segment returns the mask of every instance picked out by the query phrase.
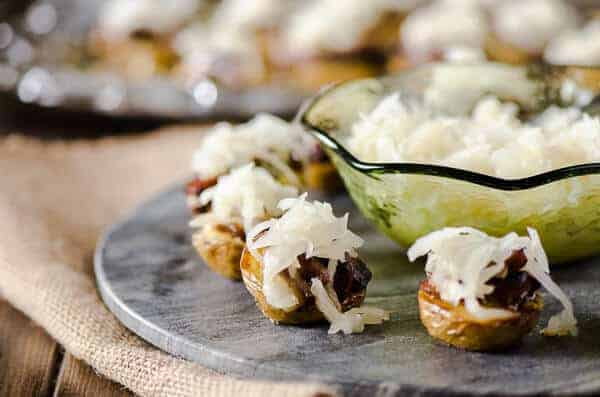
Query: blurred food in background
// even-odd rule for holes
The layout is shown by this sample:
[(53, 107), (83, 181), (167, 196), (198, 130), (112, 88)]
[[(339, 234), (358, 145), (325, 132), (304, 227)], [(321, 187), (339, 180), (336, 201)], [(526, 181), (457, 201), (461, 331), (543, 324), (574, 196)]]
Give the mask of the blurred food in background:
[[(586, 22), (585, 13), (564, 0), (372, 0), (313, 0), (309, 1), (275, 0), (225, 0), (217, 2), (198, 0), (155, 1), (149, 0), (111, 0), (104, 6), (92, 35), (91, 50), (109, 63), (116, 63), (123, 72), (138, 78), (154, 72), (170, 72), (182, 82), (189, 83), (199, 79), (212, 78), (222, 84), (237, 88), (243, 88), (273, 82), (290, 85), (298, 89), (314, 90), (328, 82), (382, 74), (386, 69), (397, 70), (411, 65), (438, 60), (466, 61), (484, 58), (509, 63), (524, 63), (542, 59), (545, 47), (551, 42), (551, 54), (545, 58), (550, 62), (595, 64), (593, 49), (589, 53), (576, 44), (566, 44), (576, 35), (583, 47), (593, 47), (593, 33), (598, 34), (593, 21), (583, 30)], [(572, 53), (577, 49), (580, 53), (574, 59)]]
[(585, 6), (564, 0), (146, 0), (39, 0), (33, 2), (16, 16), (8, 16), (8, 6), (0, 10), (0, 50), (0, 90), (15, 92), (21, 100), (46, 106), (79, 105), (108, 113), (125, 114), (139, 109), (143, 113), (163, 113), (173, 117), (205, 115), (220, 109), (245, 116), (257, 111), (292, 112), (303, 98), (327, 83), (395, 72), (417, 64), (435, 61), (470, 62), (485, 59), (514, 64), (544, 61), (552, 64), (598, 66), (600, 62), (600, 14), (589, 1)]

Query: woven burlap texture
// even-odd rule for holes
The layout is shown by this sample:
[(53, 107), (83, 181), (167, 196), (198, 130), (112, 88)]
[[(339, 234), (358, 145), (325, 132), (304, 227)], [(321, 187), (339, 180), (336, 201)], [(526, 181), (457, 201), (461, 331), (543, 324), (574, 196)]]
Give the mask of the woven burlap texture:
[(121, 384), (140, 396), (291, 396), (335, 395), (336, 391), (325, 385), (276, 383), (236, 379), (168, 355), (144, 342), (123, 327), (101, 302), (96, 289), (92, 268), (93, 251), (98, 237), (104, 229), (141, 201), (175, 181), (182, 180), (189, 174), (189, 160), (202, 135), (201, 128), (175, 128), (154, 133), (93, 141), (53, 142), (48, 143), (16, 135), (0, 138), (0, 294), (41, 326), (69, 352), (90, 365), (99, 373)]

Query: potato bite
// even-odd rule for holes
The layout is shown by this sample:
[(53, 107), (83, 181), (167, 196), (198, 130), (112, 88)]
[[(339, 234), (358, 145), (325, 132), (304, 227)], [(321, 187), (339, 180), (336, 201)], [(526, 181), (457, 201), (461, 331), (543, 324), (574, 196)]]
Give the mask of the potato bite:
[(258, 306), (266, 317), (275, 323), (290, 324), (303, 324), (326, 320), (330, 322), (330, 333), (342, 332), (347, 333), (362, 332), (366, 324), (378, 324), (389, 317), (386, 312), (377, 308), (361, 306), (365, 298), (367, 286), (372, 276), (366, 265), (357, 255), (356, 250), (363, 243), (360, 238), (347, 229), (347, 216), (340, 218), (334, 217), (330, 204), (318, 202), (308, 202), (304, 194), (301, 198), (283, 200), (279, 206), (284, 212), (282, 216), (257, 225), (248, 235), (247, 248), (242, 256), (241, 269), (244, 282), (249, 291), (255, 298)]
[(485, 351), (502, 349), (514, 345), (535, 327), (544, 303), (538, 290), (543, 286), (563, 304), (565, 310), (552, 318), (543, 333), (547, 335), (576, 335), (577, 325), (570, 300), (550, 277), (548, 261), (536, 231), (529, 228), (529, 237), (524, 237), (511, 233), (501, 238), (491, 237), (473, 228), (463, 227), (459, 228), (446, 228), (432, 233), (419, 239), (408, 251), (409, 259), (413, 260), (422, 256), (427, 256), (426, 273), (428, 278), (421, 283), (418, 294), (419, 309), (421, 320), (431, 336), (453, 346), (468, 350)]

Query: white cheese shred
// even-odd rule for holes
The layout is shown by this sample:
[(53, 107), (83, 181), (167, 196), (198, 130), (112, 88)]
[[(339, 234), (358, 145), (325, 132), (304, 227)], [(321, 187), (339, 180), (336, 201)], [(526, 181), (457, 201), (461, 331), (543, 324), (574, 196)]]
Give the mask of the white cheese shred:
[(527, 258), (527, 262), (522, 270), (538, 281), (548, 292), (559, 300), (564, 308), (561, 313), (552, 317), (548, 325), (542, 332), (546, 335), (577, 335), (577, 322), (574, 315), (572, 303), (566, 295), (550, 277), (548, 260), (536, 230), (528, 228), (529, 237), (518, 236), (515, 232), (500, 238), (492, 237), (478, 230), (468, 227), (445, 228), (418, 239), (408, 251), (409, 260), (413, 261), (418, 257), (427, 256), (426, 271), (430, 281), (436, 288), (443, 300), (455, 306), (464, 303), (465, 308), (475, 317), (483, 320), (509, 318), (517, 314), (508, 310), (483, 307), (479, 301), (493, 292), (494, 287), (487, 284), (489, 280), (501, 274), (505, 268), (504, 263), (516, 250), (522, 250)]

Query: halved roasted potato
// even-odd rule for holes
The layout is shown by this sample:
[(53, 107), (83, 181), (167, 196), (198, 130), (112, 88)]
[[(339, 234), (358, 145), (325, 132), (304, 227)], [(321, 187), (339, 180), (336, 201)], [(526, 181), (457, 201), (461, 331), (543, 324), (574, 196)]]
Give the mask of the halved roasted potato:
[(227, 278), (235, 280), (241, 280), (240, 261), (245, 245), (245, 237), (243, 228), (238, 224), (216, 224), (207, 224), (194, 233), (192, 237), (192, 243), (198, 253), (205, 262), (207, 266), (217, 273)]
[(407, 252), (410, 260), (427, 255), (426, 269), (427, 279), (421, 283), (418, 293), (419, 312), (422, 322), (431, 336), (458, 348), (477, 351), (492, 351), (508, 347), (517, 343), (536, 326), (543, 306), (543, 301), (539, 291), (542, 286), (560, 301), (564, 308), (562, 312), (552, 317), (543, 332), (547, 336), (577, 335), (577, 325), (572, 304), (567, 296), (550, 277), (549, 263), (537, 231), (528, 227), (528, 236), (520, 236), (514, 232), (501, 237), (492, 237), (481, 231), (468, 227), (442, 229), (420, 238)]
[(278, 276), (288, 285), (290, 290), (299, 302), (286, 310), (275, 308), (268, 303), (263, 292), (263, 267), (260, 261), (259, 262), (246, 248), (243, 252), (240, 264), (242, 278), (246, 287), (255, 299), (259, 308), (265, 316), (275, 323), (290, 324), (302, 324), (318, 322), (324, 320), (323, 314), (317, 309), (314, 298), (307, 296), (307, 291), (303, 290), (300, 285), (290, 278), (286, 271)]
[(543, 305), (543, 298), (537, 293), (534, 298), (522, 305), (512, 318), (497, 319), (484, 321), (476, 318), (467, 311), (463, 305), (453, 306), (441, 300), (439, 296), (425, 281), (421, 285), (418, 294), (419, 313), (422, 322), (432, 337), (439, 339), (450, 345), (467, 350), (478, 351), (491, 351), (509, 347), (517, 343), (527, 334), (532, 331), (538, 321)]
[[(214, 222), (204, 225), (192, 234), (192, 243), (197, 252), (210, 269), (223, 276), (235, 280), (241, 280), (241, 274), (239, 268), (241, 254), (245, 246), (245, 234), (242, 226), (237, 223), (231, 223), (227, 224)], [(194, 214), (201, 214), (209, 211), (211, 206), (203, 207), (198, 204), (198, 197), (202, 191), (216, 184), (218, 180), (215, 178), (205, 181), (196, 178), (188, 183), (186, 187), (186, 191), (188, 206)]]
[(275, 323), (290, 324), (304, 324), (318, 322), (325, 319), (324, 315), (317, 307), (315, 298), (311, 291), (311, 280), (318, 278), (336, 296), (340, 311), (344, 312), (359, 306), (364, 302), (367, 285), (371, 279), (371, 273), (363, 262), (356, 258), (347, 257), (346, 261), (338, 265), (333, 280), (330, 279), (327, 267), (327, 260), (316, 258), (307, 259), (302, 256), (298, 258), (301, 266), (293, 276), (287, 269), (276, 276), (287, 285), (289, 291), (296, 299), (296, 304), (285, 309), (276, 308), (268, 303), (263, 290), (263, 264), (246, 248), (242, 255), (240, 266), (243, 280), (247, 288), (256, 300), (258, 306), (265, 316)]

